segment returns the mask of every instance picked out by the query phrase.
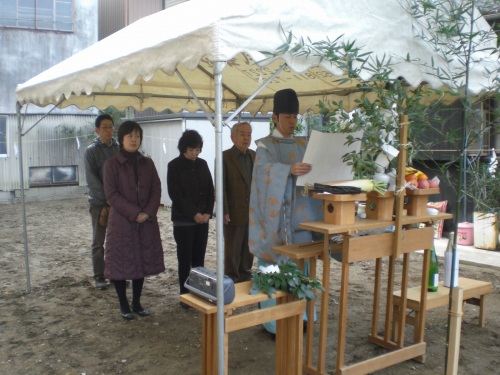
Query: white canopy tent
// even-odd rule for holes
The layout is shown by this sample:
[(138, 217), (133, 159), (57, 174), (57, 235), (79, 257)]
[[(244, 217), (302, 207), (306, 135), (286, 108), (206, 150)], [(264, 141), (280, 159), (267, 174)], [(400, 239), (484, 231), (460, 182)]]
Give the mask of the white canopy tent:
[[(82, 108), (95, 107), (102, 109), (111, 106), (121, 109), (132, 107), (138, 110), (152, 108), (158, 111), (204, 110), (214, 123), (216, 135), (216, 171), (222, 171), (222, 114), (232, 111), (231, 119), (242, 110), (266, 113), (272, 109), (272, 97), (276, 91), (290, 87), (298, 92), (301, 110), (314, 109), (320, 100), (343, 100), (345, 109), (355, 107), (354, 100), (361, 95), (353, 81), (339, 82), (345, 73), (325, 60), (294, 56), (288, 53), (268, 60), (263, 52), (274, 52), (285, 42), (288, 33), (315, 41), (339, 38), (344, 41), (353, 41), (374, 59), (392, 58), (392, 78), (403, 77), (409, 85), (416, 86), (425, 81), (434, 89), (452, 84), (436, 77), (435, 68), (448, 72), (464, 68), (455, 58), (447, 61), (435, 54), (429, 44), (416, 36), (421, 31), (398, 0), (333, 1), (329, 0), (290, 0), (286, 2), (263, 0), (191, 0), (144, 18), (58, 64), (17, 87), (18, 114), (22, 106), (32, 104), (43, 107), (52, 103), (60, 108), (72, 105)], [(478, 52), (474, 59), (482, 62), (471, 67), (469, 92), (477, 94), (492, 84), (490, 75), (496, 56), (489, 56), (489, 52)], [(223, 275), (222, 206), (217, 204), (217, 274)], [(218, 343), (223, 346), (223, 299), (218, 297)], [(20, 170), (23, 178), (22, 143), (23, 129), (19, 123)], [(480, 16), (474, 26), (482, 30), (491, 30), (486, 21)], [(225, 364), (221, 345), (218, 351), (219, 368)], [(361, 74), (362, 79), (368, 80), (372, 73), (365, 69)], [(222, 175), (217, 173), (215, 186), (222, 187)], [(222, 190), (217, 188), (216, 201), (222, 201)], [(218, 283), (218, 296), (223, 296), (222, 283)], [(494, 47), (495, 37), (487, 44)], [(25, 237), (25, 251), (28, 255)]]
[[(396, 0), (369, 0), (349, 2), (321, 0), (293, 0), (286, 3), (267, 1), (237, 1), (219, 0), (211, 2), (192, 0), (144, 18), (58, 64), (17, 87), (17, 97), (20, 104), (33, 103), (42, 106), (62, 102), (59, 107), (75, 105), (81, 108), (114, 106), (120, 110), (130, 106), (140, 110), (150, 107), (158, 111), (168, 108), (175, 112), (184, 109), (191, 111), (200, 109), (180, 76), (186, 77), (195, 95), (213, 110), (216, 104), (214, 85), (214, 62), (226, 62), (221, 72), (222, 84), (221, 111), (231, 111), (261, 88), (262, 82), (266, 80), (285, 62), (287, 67), (246, 106), (245, 111), (267, 113), (271, 108), (273, 95), (277, 90), (292, 86), (300, 94), (301, 109), (314, 108), (319, 101), (327, 97), (344, 98), (346, 108), (354, 106), (352, 94), (356, 91), (354, 83), (339, 84), (336, 79), (346, 73), (327, 62), (309, 58), (299, 58), (286, 54), (275, 60), (266, 60), (262, 51), (272, 52), (285, 42), (283, 31), (314, 41), (338, 38), (347, 41), (356, 41), (356, 45), (375, 58), (391, 57), (392, 61), (393, 77), (404, 77), (411, 87), (427, 81), (433, 88), (442, 88), (444, 82), (434, 73), (439, 69), (444, 72), (463, 69), (463, 65), (457, 60), (443, 61), (433, 51), (430, 44), (417, 37), (419, 30), (414, 30), (415, 22)], [(477, 94), (490, 84), (487, 66), (489, 51), (484, 51), (475, 58), (483, 63), (472, 68), (469, 86), (471, 93)], [(487, 22), (481, 17), (475, 22), (478, 29), (489, 29)], [(361, 72), (361, 79), (370, 79), (372, 72), (365, 70)]]

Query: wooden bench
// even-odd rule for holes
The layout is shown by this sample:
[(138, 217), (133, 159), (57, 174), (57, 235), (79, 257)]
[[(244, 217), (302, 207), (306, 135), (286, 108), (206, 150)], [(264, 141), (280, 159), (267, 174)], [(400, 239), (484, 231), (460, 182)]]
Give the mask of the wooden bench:
[[(458, 285), (463, 291), (463, 298), (465, 303), (479, 306), (479, 325), (484, 328), (486, 316), (486, 295), (492, 291), (492, 283), (460, 277), (459, 276)], [(407, 310), (406, 323), (415, 327), (419, 319), (421, 287), (415, 287), (407, 290)], [(438, 307), (447, 306), (449, 303), (449, 298), (450, 288), (446, 287), (440, 281), (437, 292), (427, 292), (426, 310), (434, 309)], [(400, 314), (401, 296), (401, 291), (394, 292), (393, 303), (394, 313), (393, 328), (393, 332), (396, 332), (398, 318)], [(416, 329), (414, 339), (416, 342)]]
[(304, 261), (306, 260), (312, 262), (311, 267), (315, 269), (315, 260), (322, 258), (323, 254), (323, 241), (316, 241), (314, 242), (309, 242), (290, 245), (276, 246), (272, 248), (273, 252), (286, 256), (295, 261), (302, 270), (304, 270)]
[[(278, 304), (272, 307), (236, 314), (236, 310), (243, 307), (254, 305), (256, 308), (258, 303), (270, 299), (265, 293), (251, 294), (249, 292), (253, 282), (249, 281), (235, 284), (235, 297), (233, 302), (224, 306), (224, 324), (225, 374), (228, 374), (228, 334), (240, 330), (261, 324), (276, 319), (275, 375), (297, 375), (302, 374), (303, 339), (303, 314), (306, 308), (306, 300), (295, 300), (292, 295), (279, 290), (274, 296)], [(180, 296), (180, 301), (194, 308), (202, 313), (202, 375), (218, 375), (217, 356), (217, 306), (193, 294), (189, 293)]]

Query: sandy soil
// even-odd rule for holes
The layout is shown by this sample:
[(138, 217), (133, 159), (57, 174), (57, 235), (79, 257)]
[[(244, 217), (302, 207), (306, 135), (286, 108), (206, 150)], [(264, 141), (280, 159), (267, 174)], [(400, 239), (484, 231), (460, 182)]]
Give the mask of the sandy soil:
[[(142, 304), (152, 311), (152, 317), (126, 322), (120, 317), (114, 287), (104, 291), (96, 290), (92, 281), (89, 251), (90, 223), (86, 199), (28, 203), (26, 208), (32, 293), (26, 293), (26, 277), (23, 248), (21, 205), (1, 205), (0, 212), (0, 374), (181, 374), (201, 374), (201, 322), (199, 312), (182, 310), (178, 305), (177, 266), (169, 212), (165, 207), (160, 210), (160, 219), (167, 270), (163, 274), (146, 279)], [(489, 296), (486, 328), (478, 327), (478, 307), (465, 305), (460, 348), (460, 374), (498, 374), (500, 366), (500, 269), (462, 265), (460, 271), (462, 276), (488, 281), (493, 284), (493, 293)], [(375, 354), (383, 354), (385, 350), (368, 342), (372, 298), (374, 261), (354, 263), (351, 268), (350, 296), (348, 310), (346, 361), (351, 364)], [(260, 326), (230, 335), (229, 374), (274, 374), (274, 343)], [(444, 374), (447, 328), (446, 307), (429, 311), (426, 328), (427, 358), (425, 364), (409, 361), (381, 370), (376, 374)], [(339, 263), (332, 261), (329, 320), (327, 371), (332, 375), (335, 368), (340, 269)], [(206, 267), (215, 269), (215, 222), (212, 222)], [(413, 254), (410, 273), (414, 284), (420, 272), (421, 255)], [(407, 338), (412, 336), (412, 329), (408, 328)]]

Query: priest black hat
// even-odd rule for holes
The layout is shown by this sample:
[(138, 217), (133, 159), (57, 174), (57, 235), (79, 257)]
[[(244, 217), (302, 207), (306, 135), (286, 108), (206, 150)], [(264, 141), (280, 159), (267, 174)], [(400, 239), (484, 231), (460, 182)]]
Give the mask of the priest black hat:
[(286, 113), (293, 114), (298, 114), (299, 110), (299, 103), (298, 98), (296, 92), (292, 89), (284, 89), (276, 92), (274, 96), (273, 109), (274, 114)]

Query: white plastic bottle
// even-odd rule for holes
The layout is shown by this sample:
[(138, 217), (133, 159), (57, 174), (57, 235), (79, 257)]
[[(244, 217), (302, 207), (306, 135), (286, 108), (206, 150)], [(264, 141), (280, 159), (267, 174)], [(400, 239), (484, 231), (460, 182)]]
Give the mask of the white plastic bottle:
[[(455, 252), (455, 258), (453, 263), (453, 252), (454, 232), (450, 232), (448, 245), (444, 255), (444, 287), (456, 287), (458, 284), (458, 273), (459, 257), (458, 251)], [(453, 286), (452, 283), (452, 273), (453, 275)]]

